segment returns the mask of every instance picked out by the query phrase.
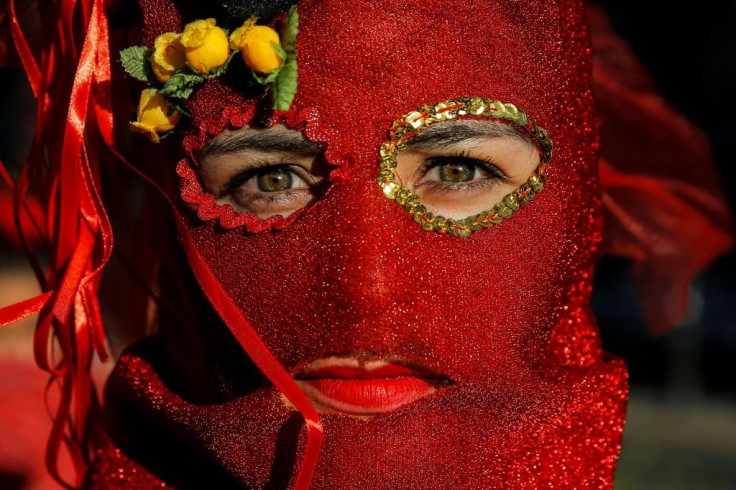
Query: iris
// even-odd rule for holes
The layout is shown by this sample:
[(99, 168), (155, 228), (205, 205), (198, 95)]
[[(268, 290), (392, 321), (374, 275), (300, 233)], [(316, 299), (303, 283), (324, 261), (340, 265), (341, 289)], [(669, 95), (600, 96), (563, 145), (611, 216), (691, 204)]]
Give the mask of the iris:
[(438, 167), (440, 180), (450, 182), (466, 182), (470, 181), (475, 177), (476, 171), (476, 166), (464, 163), (447, 163)]
[(257, 175), (257, 185), (259, 190), (265, 192), (275, 192), (290, 189), (293, 184), (292, 173), (282, 168), (273, 169), (272, 167), (265, 172)]

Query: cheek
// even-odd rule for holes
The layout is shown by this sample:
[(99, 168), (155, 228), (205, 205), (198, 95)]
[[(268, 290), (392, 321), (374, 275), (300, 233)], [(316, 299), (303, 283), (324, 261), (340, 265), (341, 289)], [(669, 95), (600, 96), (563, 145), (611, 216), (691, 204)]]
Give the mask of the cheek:
[(521, 215), (495, 228), (476, 234), (449, 250), (436, 252), (444, 258), (444, 264), (431, 276), (424, 275), (421, 288), (428, 293), (414, 305), (416, 311), (432, 310), (433, 314), (423, 313), (424, 327), (422, 338), (460, 377), (482, 383), (487, 382), (489, 377), (522, 378), (539, 358), (545, 346), (547, 334), (553, 325), (554, 311), (562, 287), (560, 279), (547, 264), (544, 244), (524, 231), (523, 221), (525, 216)]

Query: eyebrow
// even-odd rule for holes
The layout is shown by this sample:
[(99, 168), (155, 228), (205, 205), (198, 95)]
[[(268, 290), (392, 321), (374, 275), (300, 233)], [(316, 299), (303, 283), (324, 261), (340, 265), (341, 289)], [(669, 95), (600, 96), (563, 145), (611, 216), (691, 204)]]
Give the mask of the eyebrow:
[(537, 151), (537, 147), (529, 135), (514, 126), (486, 120), (457, 120), (448, 123), (431, 125), (406, 143), (409, 148), (417, 150), (435, 150), (464, 141), (483, 138), (512, 138), (525, 143)]
[(221, 133), (199, 152), (198, 158), (201, 162), (207, 157), (228, 153), (235, 153), (245, 150), (253, 150), (271, 153), (284, 153), (302, 155), (315, 155), (322, 152), (322, 146), (305, 138), (299, 131), (284, 131), (280, 130), (247, 128), (244, 132), (240, 130), (226, 133)]

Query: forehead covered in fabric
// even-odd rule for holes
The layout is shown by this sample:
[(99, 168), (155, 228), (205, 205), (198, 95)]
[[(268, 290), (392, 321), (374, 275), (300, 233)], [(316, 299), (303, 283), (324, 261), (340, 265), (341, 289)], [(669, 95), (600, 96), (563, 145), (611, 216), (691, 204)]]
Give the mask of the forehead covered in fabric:
[[(327, 131), (339, 131), (341, 143), (351, 145), (358, 142), (372, 149), (385, 138), (385, 130), (390, 121), (423, 103), (470, 95), (494, 98), (515, 104), (545, 127), (551, 127), (571, 83), (570, 73), (560, 74), (563, 23), (557, 5), (549, 2), (419, 2), (408, 0), (381, 2), (361, 0), (306, 0), (298, 3), (300, 21), (297, 39), (298, 87), (292, 110), (313, 109), (318, 113), (321, 124)], [(221, 116), (225, 107), (247, 105), (256, 98), (244, 92), (236, 76), (228, 76), (223, 84), (218, 80), (201, 89), (189, 102), (194, 126)]]
[[(326, 144), (327, 162), (341, 167), (350, 162), (372, 181), (378, 169), (378, 151), (387, 138), (392, 122), (423, 104), (463, 97), (483, 97), (513, 104), (548, 131), (556, 146), (552, 166), (553, 186), (585, 185), (589, 190), (579, 204), (588, 201), (595, 192), (595, 143), (597, 134), (590, 90), (590, 65), (587, 32), (580, 3), (572, 1), (546, 2), (538, 1), (522, 2), (503, 0), (476, 2), (419, 2), (408, 0), (377, 2), (362, 0), (306, 0), (297, 2), (300, 23), (297, 38), (298, 83), (295, 98), (288, 113), (272, 113), (270, 97), (254, 84), (244, 63), (232, 63), (225, 75), (202, 84), (184, 104), (189, 114), (166, 143), (173, 150), (187, 134), (199, 133), (194, 150), (202, 147), (212, 136), (229, 127), (240, 127), (252, 120), (257, 125), (281, 122), (304, 131), (308, 139)], [(211, 14), (213, 8), (185, 2), (138, 0), (153, 5), (153, 12), (145, 12), (140, 39), (149, 46), (162, 31), (181, 31), (186, 23)], [(284, 9), (268, 22), (279, 31), (286, 14)], [(347, 174), (342, 171), (333, 173), (333, 182), (339, 183)]]
[(300, 84), (295, 101), (297, 105), (321, 108), (320, 115), (330, 126), (341, 127), (359, 120), (364, 127), (404, 113), (423, 103), (465, 95), (487, 96), (514, 103), (541, 121), (551, 113), (549, 97), (554, 97), (553, 87), (559, 84), (556, 77), (559, 20), (556, 10), (537, 2), (525, 2), (523, 6), (517, 2), (415, 1), (376, 2), (361, 0), (300, 3), (301, 27), (298, 40), (300, 71)]

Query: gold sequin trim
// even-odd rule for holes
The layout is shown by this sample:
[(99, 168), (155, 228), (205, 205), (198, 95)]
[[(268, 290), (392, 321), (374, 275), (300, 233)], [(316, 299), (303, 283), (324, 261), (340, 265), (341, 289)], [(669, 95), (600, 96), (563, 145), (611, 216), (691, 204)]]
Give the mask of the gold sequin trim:
[[(377, 182), (386, 197), (395, 201), (406, 209), (424, 230), (465, 237), (475, 231), (487, 228), (508, 218), (522, 205), (530, 200), (543, 188), (547, 166), (552, 157), (553, 144), (546, 131), (531, 121), (525, 113), (512, 104), (505, 104), (499, 101), (477, 97), (462, 98), (431, 104), (425, 104), (394, 122), (390, 132), (390, 139), (380, 147), (380, 170), (377, 177)], [(512, 122), (526, 131), (540, 146), (541, 162), (527, 182), (505, 196), (491, 209), (459, 220), (436, 215), (428, 211), (417, 196), (408, 188), (400, 184), (395, 173), (398, 152), (407, 148), (407, 143), (429, 125), (463, 116), (502, 119)]]

